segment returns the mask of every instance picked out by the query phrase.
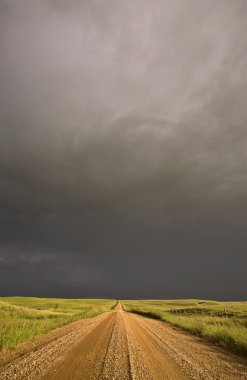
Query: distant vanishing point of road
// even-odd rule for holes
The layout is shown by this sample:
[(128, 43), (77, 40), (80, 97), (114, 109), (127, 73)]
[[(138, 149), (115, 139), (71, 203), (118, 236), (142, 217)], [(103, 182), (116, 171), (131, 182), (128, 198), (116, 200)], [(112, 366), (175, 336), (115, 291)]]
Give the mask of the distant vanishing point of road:
[(245, 359), (234, 355), (228, 352), (165, 323), (123, 311), (120, 302), (114, 311), (89, 319), (81, 320), (53, 331), (33, 342), (24, 344), (17, 349), (0, 356), (0, 380), (85, 380), (89, 379), (94, 380), (130, 380), (134, 379), (141, 380), (172, 380), (195, 379), (220, 380), (247, 379), (247, 363)]

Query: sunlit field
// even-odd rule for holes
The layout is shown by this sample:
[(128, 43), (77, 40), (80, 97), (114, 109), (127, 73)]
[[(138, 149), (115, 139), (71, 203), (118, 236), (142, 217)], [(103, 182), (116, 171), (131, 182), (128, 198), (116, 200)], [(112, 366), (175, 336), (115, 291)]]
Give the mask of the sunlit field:
[[(176, 326), (180, 327), (236, 353), (247, 355), (247, 302), (225, 302), (194, 300), (126, 300), (121, 302), (125, 310), (158, 319), (166, 321)], [(20, 343), (33, 340), (36, 337), (44, 334), (58, 327), (79, 319), (92, 317), (111, 310), (116, 306), (117, 300), (97, 299), (66, 299), (44, 298), (20, 297), (0, 297), (0, 350), (5, 350), (16, 347)]]
[(131, 300), (127, 300), (122, 302), (125, 310), (148, 316), (154, 318), (166, 321), (176, 326), (180, 327), (208, 340), (232, 351), (240, 354), (247, 355), (247, 302), (225, 302), (194, 300)]
[(32, 340), (36, 337), (46, 333), (49, 331), (73, 321), (83, 318), (93, 317), (102, 313), (109, 311), (114, 308), (116, 304), (116, 300), (98, 299), (66, 299), (44, 298), (20, 297), (0, 297), (0, 350), (4, 350), (15, 347), (22, 342)]

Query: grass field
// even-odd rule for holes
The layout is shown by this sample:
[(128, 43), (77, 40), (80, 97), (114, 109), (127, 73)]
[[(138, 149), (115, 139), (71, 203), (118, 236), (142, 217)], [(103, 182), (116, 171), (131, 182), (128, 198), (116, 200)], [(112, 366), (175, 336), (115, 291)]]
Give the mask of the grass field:
[(137, 313), (158, 319), (166, 321), (176, 326), (180, 327), (208, 340), (232, 351), (247, 356), (247, 302), (225, 302), (194, 300), (145, 300), (129, 301), (125, 300), (123, 304), (125, 310)]
[(116, 300), (98, 299), (63, 299), (20, 297), (0, 297), (0, 350), (5, 350), (15, 347), (22, 342), (32, 340), (36, 337), (46, 333), (49, 331), (73, 321), (83, 318), (92, 317), (112, 309), (116, 304)]

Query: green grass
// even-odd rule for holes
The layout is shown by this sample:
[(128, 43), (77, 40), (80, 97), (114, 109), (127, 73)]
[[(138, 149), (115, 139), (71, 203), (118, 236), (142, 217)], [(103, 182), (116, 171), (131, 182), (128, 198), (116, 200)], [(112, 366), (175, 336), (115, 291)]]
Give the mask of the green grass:
[(123, 301), (124, 310), (148, 316), (154, 318), (166, 321), (176, 326), (180, 327), (223, 347), (233, 352), (247, 356), (247, 302), (224, 302), (197, 300), (138, 300), (134, 301)]
[(16, 347), (20, 343), (33, 340), (36, 337), (44, 334), (58, 327), (79, 319), (93, 317), (114, 308), (116, 304), (116, 300), (98, 299), (54, 299), (44, 298), (22, 297), (0, 297), (0, 350), (5, 350)]

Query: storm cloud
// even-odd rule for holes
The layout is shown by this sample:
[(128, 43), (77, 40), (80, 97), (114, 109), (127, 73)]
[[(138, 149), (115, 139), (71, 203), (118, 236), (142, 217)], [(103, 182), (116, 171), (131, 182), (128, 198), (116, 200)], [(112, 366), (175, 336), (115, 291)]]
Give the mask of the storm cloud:
[(169, 298), (190, 297), (226, 299), (246, 299), (247, 195), (247, 41), (247, 2), (243, 0), (176, 0), (104, 1), (0, 0), (0, 287), (2, 295), (27, 295), (81, 297)]

